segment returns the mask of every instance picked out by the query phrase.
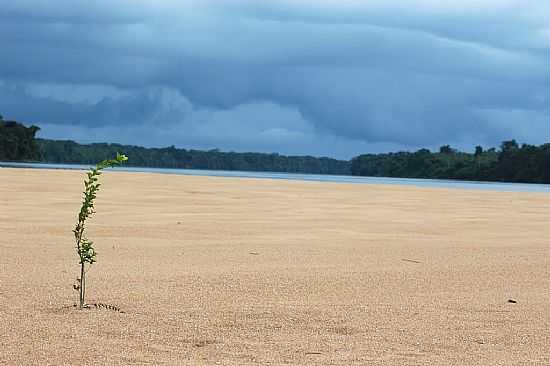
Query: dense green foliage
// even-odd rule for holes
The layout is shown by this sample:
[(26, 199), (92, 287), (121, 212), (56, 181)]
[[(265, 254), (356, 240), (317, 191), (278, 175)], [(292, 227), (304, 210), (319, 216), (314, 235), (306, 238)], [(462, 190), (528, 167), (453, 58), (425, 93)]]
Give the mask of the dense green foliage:
[(550, 143), (539, 146), (524, 144), (520, 146), (515, 140), (503, 142), (499, 151), (492, 149), (485, 151), (478, 145), (474, 154), (459, 152), (446, 145), (441, 147), (439, 152), (433, 153), (423, 148), (413, 153), (405, 152), (382, 154), (367, 154), (353, 158), (351, 162), (351, 175), (390, 177), (443, 179), (454, 179), (478, 181), (495, 181), (537, 183), (550, 183)]
[(418, 178), (443, 179), (482, 180), (489, 180), (497, 162), (499, 154), (493, 149), (476, 155), (452, 150), (448, 152), (443, 146), (439, 153), (433, 153), (424, 148), (413, 153), (405, 152), (382, 154), (368, 154), (359, 156), (352, 159), (351, 170), (352, 175), (391, 177)]
[(92, 264), (96, 261), (96, 253), (93, 247), (93, 242), (85, 236), (85, 224), (87, 219), (91, 217), (95, 212), (94, 207), (94, 201), (100, 188), (99, 177), (102, 173), (101, 171), (106, 168), (118, 165), (128, 160), (126, 156), (117, 153), (115, 159), (110, 159), (104, 160), (98, 164), (87, 173), (87, 179), (84, 180), (85, 187), (83, 201), (78, 216), (78, 220), (73, 232), (75, 239), (76, 249), (81, 269), (80, 278), (78, 278), (78, 285), (74, 288), (79, 290), (79, 306), (81, 310), (85, 305), (85, 292), (86, 288), (85, 273), (85, 263)]
[(460, 152), (447, 145), (442, 146), (437, 153), (422, 149), (415, 152), (404, 152), (380, 154), (368, 154), (357, 156), (350, 161), (338, 160), (324, 157), (320, 158), (309, 156), (286, 156), (277, 154), (222, 152), (218, 150), (207, 151), (178, 149), (173, 146), (164, 148), (149, 148), (108, 143), (79, 144), (73, 141), (34, 139), (34, 134), (39, 129), (34, 126), (26, 128), (19, 124), (17, 136), (27, 136), (24, 143), (17, 143), (18, 149), (14, 147), (14, 133), (7, 134), (0, 129), (0, 160), (27, 160), (38, 159), (43, 162), (92, 164), (97, 161), (106, 159), (119, 151), (132, 156), (132, 166), (143, 167), (225, 170), (287, 172), (292, 173), (327, 174), (415, 178), (454, 179), (481, 181), (494, 181), (550, 183), (550, 144), (536, 146), (524, 144), (520, 145), (514, 140), (503, 142), (499, 149), (485, 150), (478, 145), (473, 153)]
[(26, 127), (23, 125), (14, 121), (5, 121), (0, 117), (0, 161), (29, 161), (38, 160), (40, 156), (38, 146), (35, 139), (35, 135), (39, 128), (35, 126)]
[(122, 151), (127, 155), (132, 156), (132, 166), (147, 167), (222, 170), (261, 171), (324, 174), (349, 174), (349, 162), (324, 157), (320, 158), (308, 156), (286, 156), (277, 154), (222, 152), (215, 150), (206, 151), (179, 149), (173, 146), (164, 148), (148, 148), (116, 144), (98, 143), (82, 145), (72, 141), (59, 141), (38, 139), (43, 161), (53, 163), (80, 163), (89, 164), (112, 155), (118, 151)]

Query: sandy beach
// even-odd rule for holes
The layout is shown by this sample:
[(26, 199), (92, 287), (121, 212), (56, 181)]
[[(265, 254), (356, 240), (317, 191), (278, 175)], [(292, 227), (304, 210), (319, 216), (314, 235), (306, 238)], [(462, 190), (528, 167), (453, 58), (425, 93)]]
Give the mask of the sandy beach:
[(542, 193), (514, 193), (408, 187), (181, 176), (138, 173), (110, 172), (103, 174), (103, 186), (96, 203), (97, 213), (88, 224), (88, 235), (95, 243), (99, 261), (88, 270), (87, 300), (118, 306), (124, 313), (105, 309), (75, 310), (77, 294), (72, 287), (79, 270), (72, 234), (81, 199), (84, 172), (1, 168), (0, 173), (0, 365), (466, 365), (549, 365), (550, 361), (550, 195)]

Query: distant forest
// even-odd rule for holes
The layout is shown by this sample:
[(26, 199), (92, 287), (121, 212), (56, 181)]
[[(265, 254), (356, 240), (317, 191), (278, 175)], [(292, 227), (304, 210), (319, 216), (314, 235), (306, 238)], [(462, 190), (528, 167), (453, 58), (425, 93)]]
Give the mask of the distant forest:
[(162, 168), (205, 169), (214, 170), (263, 171), (320, 174), (338, 174), (345, 175), (350, 173), (350, 162), (323, 157), (319, 158), (310, 156), (287, 156), (276, 154), (223, 152), (216, 150), (205, 151), (180, 149), (173, 146), (162, 148), (148, 148), (116, 144), (96, 143), (83, 145), (72, 141), (64, 141), (37, 139), (41, 154), (41, 161), (55, 163), (74, 163), (91, 164), (112, 156), (119, 152), (129, 156), (128, 166)]
[(276, 154), (223, 152), (216, 150), (205, 151), (180, 149), (173, 146), (162, 148), (153, 148), (105, 143), (81, 144), (71, 141), (36, 139), (35, 135), (39, 128), (35, 126), (26, 127), (16, 121), (3, 121), (0, 116), (0, 161), (32, 161), (54, 163), (66, 163), (93, 164), (101, 160), (112, 157), (117, 151), (130, 157), (128, 165), (138, 167), (176, 168), (195, 169), (257, 171), (366, 176), (441, 179), (449, 179), (535, 183), (550, 183), (550, 143), (539, 146), (520, 144), (513, 140), (503, 142), (499, 148), (484, 149), (479, 145), (473, 153), (460, 152), (447, 145), (442, 146), (436, 153), (424, 148), (415, 152), (403, 152), (379, 154), (364, 154), (347, 161), (324, 157), (300, 156), (288, 156)]
[(514, 140), (503, 142), (498, 151), (494, 148), (485, 150), (480, 146), (476, 147), (475, 153), (458, 152), (447, 145), (440, 147), (439, 152), (433, 153), (426, 149), (422, 149), (415, 152), (403, 152), (383, 154), (367, 154), (356, 157), (351, 160), (351, 175), (412, 178), (451, 179), (479, 181), (490, 181), (536, 183), (550, 183), (550, 144), (536, 146), (525, 144), (520, 145)]
[(26, 127), (23, 125), (14, 121), (4, 121), (0, 114), (0, 161), (36, 161), (41, 159), (40, 149), (35, 136), (39, 129), (37, 126)]

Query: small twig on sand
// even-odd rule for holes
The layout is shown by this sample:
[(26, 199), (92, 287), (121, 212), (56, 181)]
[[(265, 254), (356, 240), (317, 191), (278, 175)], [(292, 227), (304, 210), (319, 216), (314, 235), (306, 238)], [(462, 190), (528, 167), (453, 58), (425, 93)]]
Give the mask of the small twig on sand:
[(414, 263), (423, 263), (421, 262), (416, 260), (406, 259), (402, 259), (402, 261), (404, 261)]

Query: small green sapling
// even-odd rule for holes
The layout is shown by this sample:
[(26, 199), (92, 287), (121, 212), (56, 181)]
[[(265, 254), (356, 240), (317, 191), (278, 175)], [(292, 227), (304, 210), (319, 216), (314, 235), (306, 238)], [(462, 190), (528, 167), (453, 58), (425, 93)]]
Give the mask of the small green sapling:
[(73, 231), (75, 239), (77, 253), (79, 258), (80, 270), (80, 278), (77, 279), (78, 283), (74, 287), (79, 293), (79, 309), (85, 308), (85, 293), (86, 289), (85, 268), (86, 263), (93, 264), (96, 260), (96, 253), (93, 247), (93, 242), (86, 238), (85, 233), (85, 225), (86, 221), (95, 212), (94, 207), (94, 201), (101, 185), (99, 182), (99, 178), (103, 169), (119, 165), (129, 159), (125, 156), (117, 153), (116, 158), (103, 161), (99, 163), (87, 173), (87, 177), (84, 181), (85, 190), (82, 205), (78, 217), (78, 221)]

